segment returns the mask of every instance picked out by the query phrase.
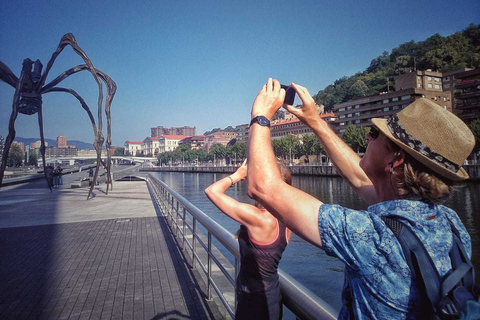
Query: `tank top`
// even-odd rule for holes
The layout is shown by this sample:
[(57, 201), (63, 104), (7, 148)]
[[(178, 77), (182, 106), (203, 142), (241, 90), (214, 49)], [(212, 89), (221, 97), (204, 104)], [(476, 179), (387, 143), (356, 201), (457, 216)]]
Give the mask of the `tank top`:
[(241, 259), (240, 271), (237, 280), (237, 289), (247, 293), (266, 292), (272, 290), (277, 291), (280, 298), (280, 289), (278, 271), (278, 266), (287, 244), (286, 231), (286, 226), (277, 219), (278, 234), (277, 238), (272, 242), (267, 244), (254, 242), (249, 236), (247, 227), (241, 225), (238, 237)]

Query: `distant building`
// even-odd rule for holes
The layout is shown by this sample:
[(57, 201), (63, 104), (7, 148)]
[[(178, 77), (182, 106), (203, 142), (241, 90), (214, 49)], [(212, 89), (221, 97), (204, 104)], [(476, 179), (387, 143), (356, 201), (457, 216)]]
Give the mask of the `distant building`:
[(452, 76), (453, 80), (454, 98), (454, 108), (453, 110), (456, 115), (467, 123), (475, 119), (480, 119), (480, 68), (476, 68), (476, 69), (464, 71), (457, 73)]
[(205, 136), (203, 135), (199, 135), (195, 136), (190, 136), (183, 139), (179, 141), (179, 145), (188, 144), (192, 145), (191, 146), (191, 149), (200, 149), (204, 148), (205, 140)]
[(176, 135), (191, 136), (195, 136), (196, 134), (196, 127), (185, 126), (181, 127), (176, 127), (166, 128), (162, 126), (156, 126), (158, 127), (151, 128), (151, 137), (159, 137), (163, 135)]
[(12, 146), (17, 145), (21, 150), (23, 155), (25, 152), (25, 146), (23, 142), (21, 142), (13, 141), (11, 145)]
[(58, 136), (56, 139), (57, 148), (66, 148), (67, 146), (67, 138), (64, 136)]
[(47, 147), (46, 146), (45, 155), (47, 157), (62, 157), (75, 156), (79, 156), (79, 149), (73, 148), (58, 148), (51, 146)]
[(204, 147), (207, 153), (208, 153), (211, 147), (216, 144), (221, 144), (225, 146), (227, 145), (229, 141), (237, 137), (239, 133), (235, 132), (218, 131), (212, 134), (208, 135), (205, 136), (205, 145)]
[(150, 155), (154, 157), (156, 157), (159, 153), (159, 138), (157, 137), (148, 137), (143, 140), (143, 145), (144, 155)]
[(184, 139), (186, 138), (186, 136), (180, 135), (164, 135), (158, 138), (159, 144), (159, 153), (167, 152), (169, 151), (173, 151), (179, 146), (179, 142)]
[(240, 124), (242, 125), (238, 125), (234, 128), (237, 130), (237, 141), (242, 142), (247, 142), (248, 138), (249, 124)]
[[(30, 148), (35, 149), (39, 149), (41, 146), (41, 140), (39, 140), (30, 144)], [(45, 142), (45, 146), (47, 147), (48, 146), (48, 142)]]
[[(284, 137), (289, 135), (293, 135), (300, 139), (306, 134), (313, 134), (313, 131), (305, 124), (295, 117), (294, 118), (288, 117), (289, 120), (277, 121), (271, 125), (271, 136), (272, 140), (275, 139), (280, 139)], [(332, 122), (336, 119), (333, 113), (329, 113), (327, 114), (322, 114), (319, 116), (327, 122)]]
[(125, 147), (125, 152), (128, 152), (130, 155), (135, 156), (137, 155), (137, 152), (143, 153), (143, 147), (144, 143), (141, 141), (126, 141), (124, 145)]
[(371, 118), (387, 118), (401, 110), (416, 100), (422, 98), (426, 98), (436, 103), (443, 108), (452, 112), (453, 106), (451, 94), (450, 90), (444, 91), (442, 83), (443, 74), (439, 72), (428, 71), (416, 71), (401, 75), (395, 78), (395, 91), (384, 93), (378, 95), (360, 98), (334, 105), (334, 113), (338, 118), (334, 124), (335, 131), (340, 134), (343, 133), (348, 125), (352, 124), (357, 127), (368, 126), (372, 125)]

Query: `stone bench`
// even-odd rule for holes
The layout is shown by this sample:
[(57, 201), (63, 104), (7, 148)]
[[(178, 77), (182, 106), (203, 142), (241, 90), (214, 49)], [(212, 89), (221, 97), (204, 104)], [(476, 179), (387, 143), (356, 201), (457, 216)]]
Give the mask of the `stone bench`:
[(90, 186), (90, 179), (86, 178), (80, 180), (76, 180), (71, 183), (71, 188), (79, 188), (86, 187)]

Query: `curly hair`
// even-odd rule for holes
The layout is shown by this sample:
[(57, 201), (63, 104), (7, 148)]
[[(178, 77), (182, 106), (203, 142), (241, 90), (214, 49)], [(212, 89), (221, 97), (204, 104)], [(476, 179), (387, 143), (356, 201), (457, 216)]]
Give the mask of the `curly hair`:
[[(440, 176), (412, 157), (406, 152), (404, 163), (393, 170), (392, 174), (395, 179), (395, 185), (391, 186), (396, 188), (396, 192), (402, 199), (419, 200), (427, 203), (440, 204), (446, 200), (453, 192), (459, 189), (460, 185), (456, 182), (450, 180)], [(386, 144), (388, 151), (397, 152), (402, 149), (386, 138)]]

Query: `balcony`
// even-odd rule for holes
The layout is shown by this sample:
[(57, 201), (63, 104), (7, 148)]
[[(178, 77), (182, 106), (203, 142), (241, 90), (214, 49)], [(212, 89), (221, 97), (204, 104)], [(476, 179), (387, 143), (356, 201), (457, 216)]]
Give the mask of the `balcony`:
[(465, 80), (460, 82), (455, 85), (455, 88), (467, 88), (480, 85), (480, 79), (473, 79), (469, 80)]

